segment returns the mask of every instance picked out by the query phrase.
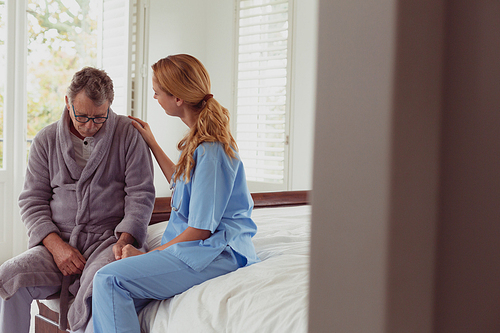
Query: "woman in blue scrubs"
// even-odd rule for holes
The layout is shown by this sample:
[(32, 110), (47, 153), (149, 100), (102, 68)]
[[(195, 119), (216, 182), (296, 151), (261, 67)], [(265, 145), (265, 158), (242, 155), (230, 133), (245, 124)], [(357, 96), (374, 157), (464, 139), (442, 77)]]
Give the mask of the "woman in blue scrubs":
[(259, 261), (251, 240), (257, 229), (251, 218), (253, 202), (247, 187), (243, 165), (238, 155), (236, 143), (229, 130), (229, 114), (210, 93), (211, 88), (209, 75), (201, 62), (192, 56), (182, 54), (169, 56), (152, 65), (154, 97), (168, 115), (180, 118), (190, 129), (177, 146), (181, 153), (177, 164), (173, 163), (157, 143), (148, 124), (132, 116), (134, 127), (141, 133), (157, 160), (173, 191), (171, 216), (160, 246), (146, 253), (139, 250), (130, 245), (123, 249), (121, 258), (98, 271), (94, 278), (92, 303), (94, 329), (96, 333), (123, 332), (139, 333), (140, 329), (137, 312), (153, 299), (159, 300), (169, 298), (205, 281)]

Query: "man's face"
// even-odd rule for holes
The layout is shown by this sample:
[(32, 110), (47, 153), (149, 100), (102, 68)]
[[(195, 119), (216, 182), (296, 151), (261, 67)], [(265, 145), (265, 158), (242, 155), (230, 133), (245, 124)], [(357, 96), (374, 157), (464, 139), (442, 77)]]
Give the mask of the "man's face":
[(69, 111), (69, 114), (74, 127), (77, 131), (82, 137), (91, 137), (97, 133), (104, 124), (95, 124), (93, 120), (83, 123), (76, 120), (75, 116), (100, 117), (106, 117), (108, 113), (109, 102), (107, 101), (100, 106), (95, 106), (92, 100), (87, 97), (84, 91), (80, 91), (75, 98), (72, 104), (73, 105), (69, 104), (68, 98), (66, 96), (66, 105)]

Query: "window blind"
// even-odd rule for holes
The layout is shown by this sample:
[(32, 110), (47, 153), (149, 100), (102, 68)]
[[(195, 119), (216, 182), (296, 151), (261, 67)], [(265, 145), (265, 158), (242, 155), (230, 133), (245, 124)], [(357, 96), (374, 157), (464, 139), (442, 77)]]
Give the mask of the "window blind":
[(287, 138), (287, 108), (289, 96), (288, 81), (289, 67), (289, 0), (241, 0), (239, 4), (239, 25), (237, 83), (236, 138), (247, 175), (247, 180), (251, 181), (282, 184), (285, 178)]
[(136, 6), (134, 0), (103, 0), (102, 5), (102, 20), (100, 44), (98, 48), (100, 52), (100, 67), (106, 71), (113, 81), (115, 96), (112, 107), (116, 113), (126, 115), (129, 111), (130, 107), (131, 71), (131, 60), (134, 56), (133, 41), (133, 27), (134, 21), (130, 19)]

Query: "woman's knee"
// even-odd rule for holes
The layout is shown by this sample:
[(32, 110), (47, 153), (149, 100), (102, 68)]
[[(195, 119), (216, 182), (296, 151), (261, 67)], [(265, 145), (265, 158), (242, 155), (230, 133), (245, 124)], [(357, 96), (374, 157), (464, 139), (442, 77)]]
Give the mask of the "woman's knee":
[(112, 269), (110, 269), (109, 265), (108, 265), (99, 269), (96, 273), (93, 278), (93, 289), (96, 290), (96, 289), (101, 290), (106, 289), (112, 287), (113, 284), (115, 284), (115, 275)]
[(120, 281), (126, 281), (130, 270), (130, 267), (122, 262), (123, 259), (118, 261), (113, 262), (99, 269), (96, 273), (93, 278), (94, 289), (97, 288), (112, 288), (120, 283)]

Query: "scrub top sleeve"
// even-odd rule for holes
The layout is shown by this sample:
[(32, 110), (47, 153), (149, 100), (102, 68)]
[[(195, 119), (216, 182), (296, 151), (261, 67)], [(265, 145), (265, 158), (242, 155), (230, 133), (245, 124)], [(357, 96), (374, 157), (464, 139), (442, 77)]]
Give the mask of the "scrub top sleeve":
[(234, 181), (234, 175), (232, 171), (227, 169), (223, 165), (213, 153), (213, 149), (206, 149), (206, 152), (202, 150), (196, 155), (196, 164), (192, 179), (192, 188), (189, 206), (189, 212), (188, 225), (193, 228), (209, 230), (213, 233), (219, 225), (228, 203), (233, 185)]

